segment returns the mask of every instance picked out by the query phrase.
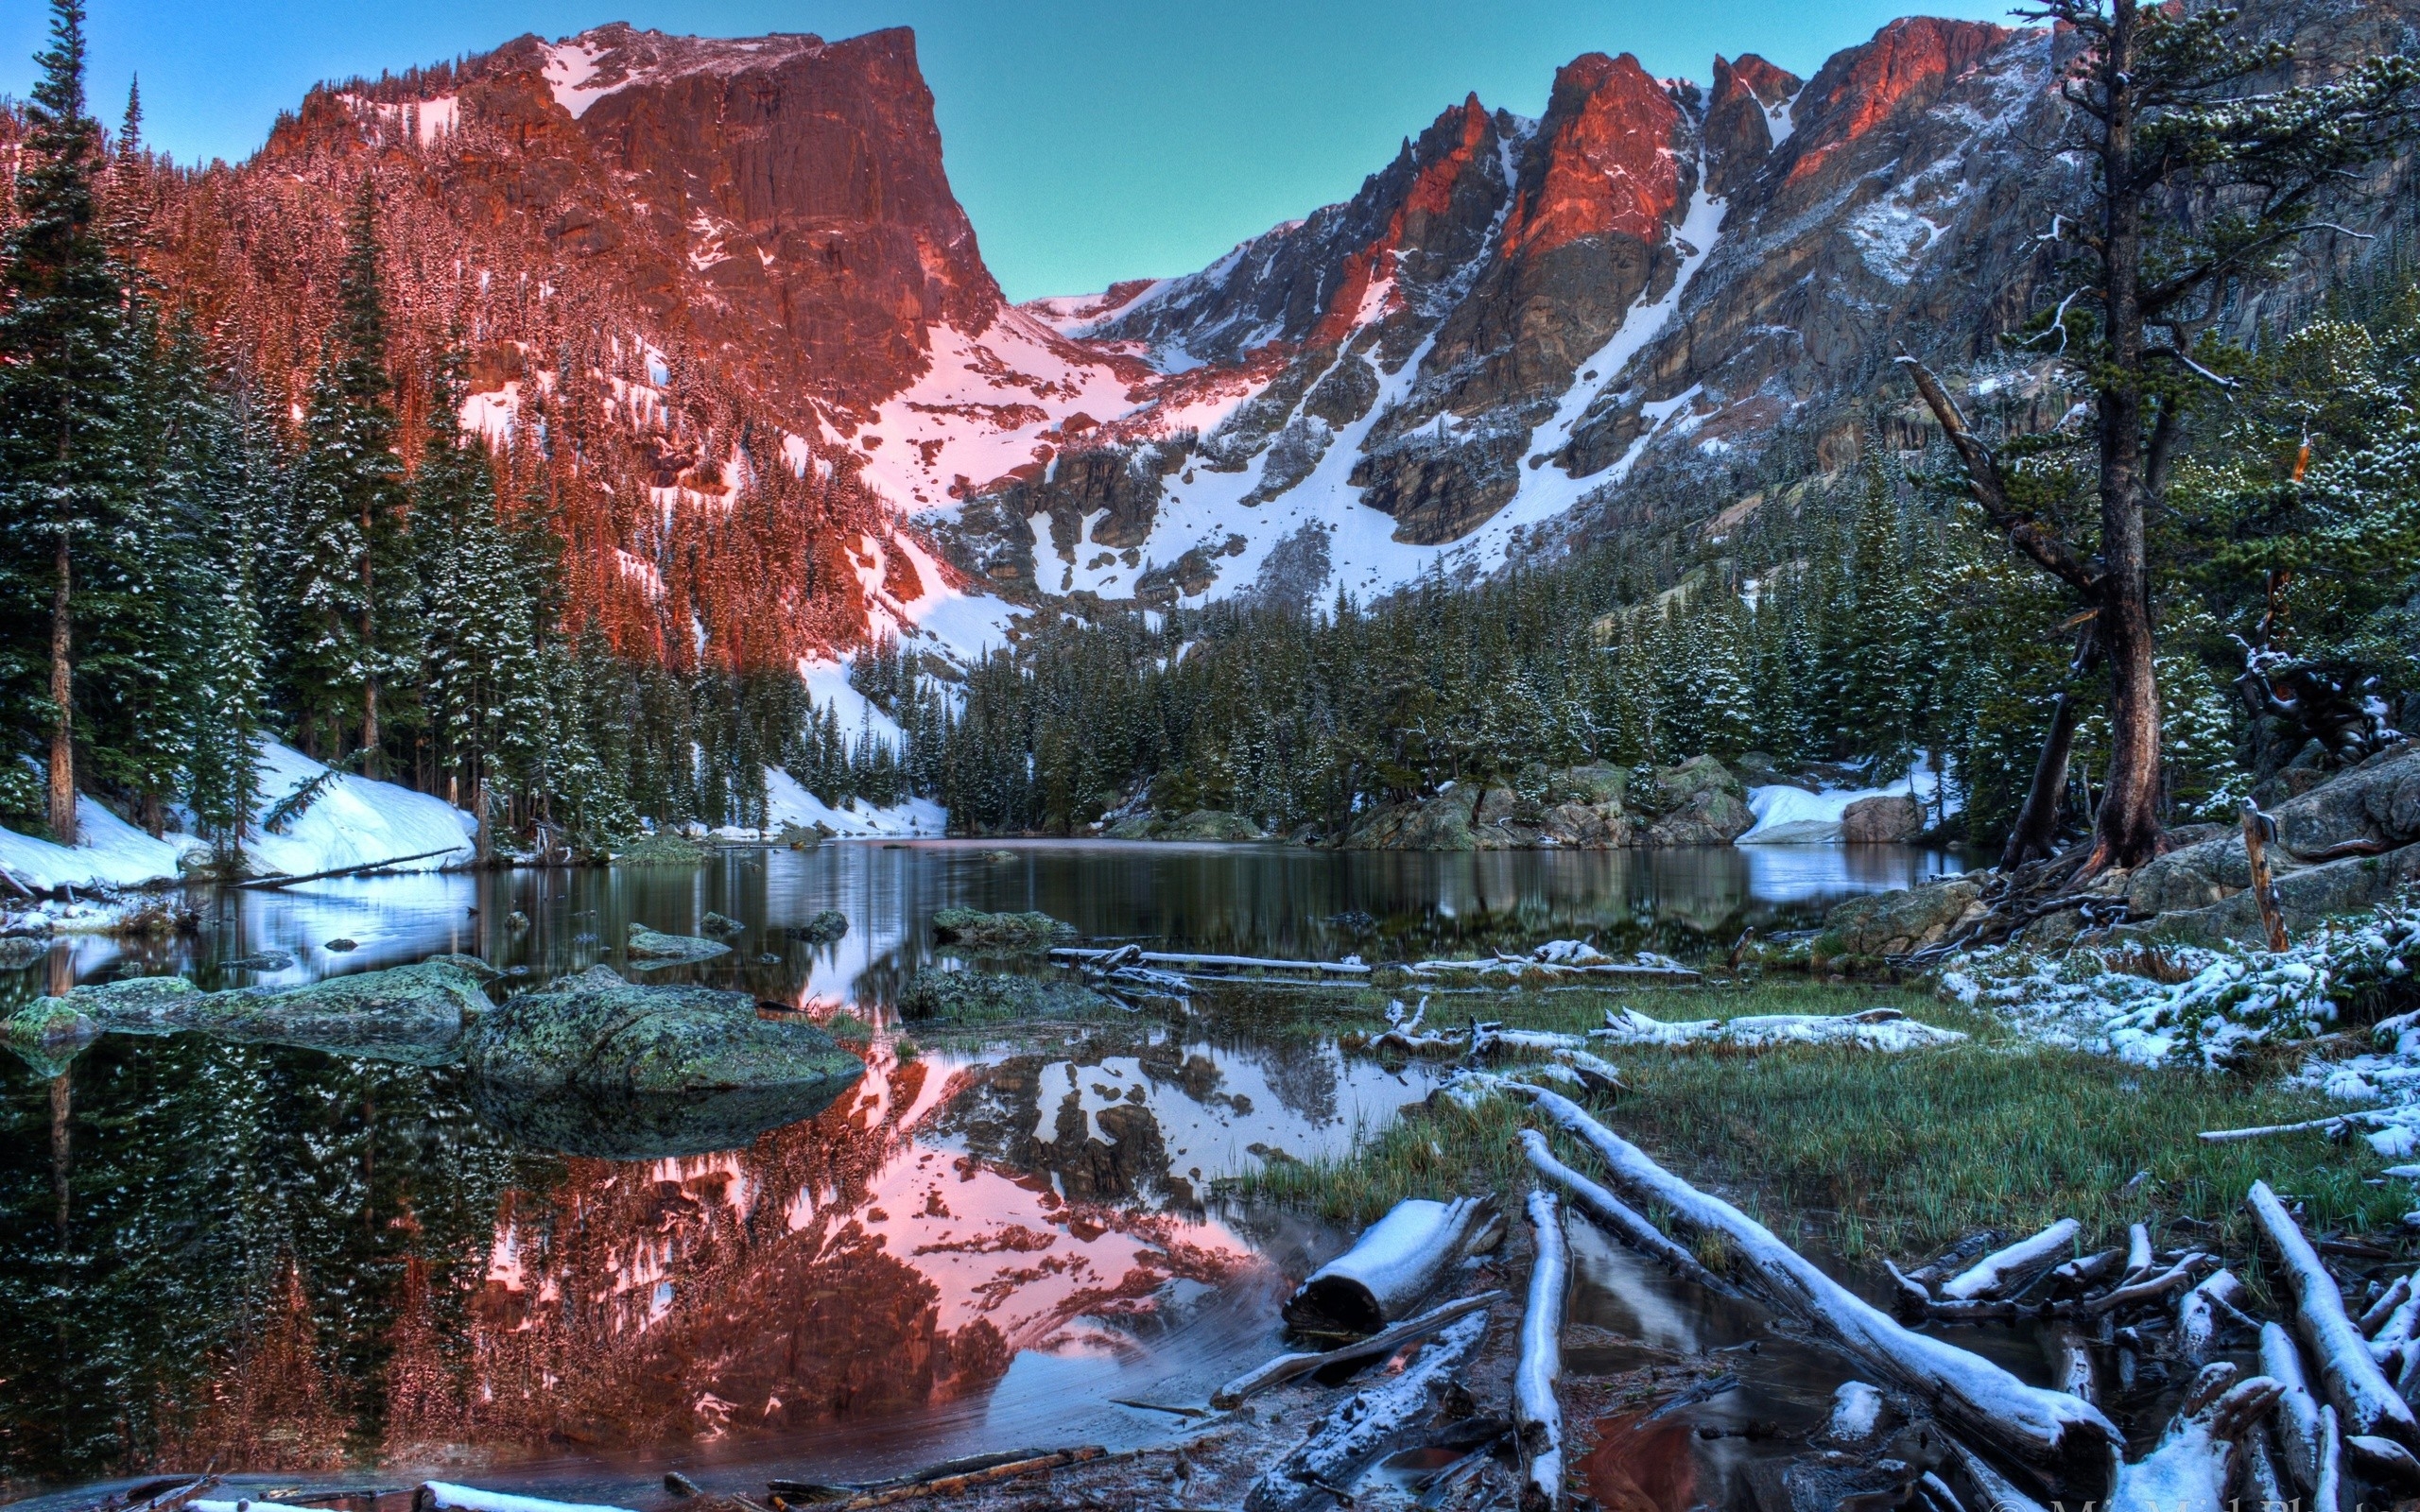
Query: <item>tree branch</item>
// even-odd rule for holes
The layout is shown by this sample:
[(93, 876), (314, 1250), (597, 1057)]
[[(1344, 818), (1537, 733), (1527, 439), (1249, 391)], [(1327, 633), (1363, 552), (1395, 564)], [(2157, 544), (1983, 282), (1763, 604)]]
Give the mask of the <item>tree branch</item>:
[(2097, 591), (2100, 576), (2063, 541), (2032, 516), (2012, 505), (1996, 458), (1989, 447), (1972, 434), (1952, 400), (1934, 374), (1913, 356), (1902, 355), (1894, 360), (1909, 371), (1918, 390), (1961, 457), (1973, 496), (1994, 526), (2005, 534), (2011, 544), (2051, 574), (2087, 595)]

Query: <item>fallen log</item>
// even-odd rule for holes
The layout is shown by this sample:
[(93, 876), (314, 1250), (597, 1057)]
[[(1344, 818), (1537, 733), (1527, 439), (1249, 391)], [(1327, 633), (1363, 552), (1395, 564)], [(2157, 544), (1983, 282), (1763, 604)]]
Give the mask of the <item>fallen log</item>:
[(418, 853), (298, 875), (282, 875), (247, 879), (231, 885), (237, 889), (275, 889), (309, 882), (377, 872), (414, 861), (452, 854), (462, 850), (463, 846), (450, 846)]
[(2163, 1297), (2169, 1292), (2193, 1283), (2204, 1270), (2216, 1263), (2214, 1258), (2198, 1251), (2180, 1258), (2167, 1272), (2082, 1300), (2077, 1307), (2079, 1314), (2087, 1317), (2100, 1317), (2121, 1308)]
[(2401, 1109), (2368, 1109), (2293, 1123), (2200, 1132), (2196, 1138), (2204, 1143), (2219, 1143), (2238, 1142), (2276, 1135), (2313, 1131), (2334, 1131), (2353, 1125), (2392, 1120)]
[(2147, 1225), (2137, 1223), (2130, 1226), (2128, 1253), (2125, 1271), (2120, 1279), (2120, 1286), (2131, 1284), (2147, 1277), (2155, 1262), (2153, 1250)]
[(2357, 1326), (2363, 1334), (2375, 1337), (2380, 1327), (2411, 1294), (2411, 1278), (2408, 1275), (2398, 1278), (2357, 1320)]
[(1497, 1214), (1492, 1198), (1458, 1198), (1450, 1203), (1407, 1198), (1363, 1232), (1352, 1247), (1315, 1271), (1286, 1303), (1281, 1313), (1288, 1326), (1308, 1332), (1370, 1334), (1409, 1314), (1466, 1255), (1472, 1240), (1492, 1226)]
[(2048, 1512), (2046, 1508), (1963, 1444), (1948, 1440), (1949, 1465), (1965, 1485), (1969, 1504), (1991, 1512)]
[(2363, 1339), (2344, 1313), (2341, 1291), (2300, 1228), (2264, 1180), (2252, 1185), (2248, 1200), (2258, 1226), (2285, 1269), (2297, 1327), (2318, 1364), (2319, 1386), (2348, 1434), (2390, 1436), (2409, 1448), (2420, 1441), (2420, 1421), (2379, 1368)]
[(1527, 1216), (1533, 1231), (1534, 1256), (1519, 1339), (1519, 1352), (1513, 1377), (1512, 1416), (1525, 1467), (1519, 1502), (1524, 1512), (1553, 1512), (1561, 1503), (1564, 1464), (1563, 1421), (1556, 1387), (1563, 1366), (1561, 1338), (1571, 1269), (1561, 1212), (1553, 1194), (1534, 1188), (1528, 1198)]
[(2108, 1503), (2109, 1512), (2223, 1512), (2236, 1444), (2256, 1428), (2283, 1392), (2280, 1383), (2263, 1375), (2238, 1382), (2232, 1365), (2213, 1365), (2202, 1372), (2160, 1443), (2143, 1459), (2121, 1467)]
[(2243, 1287), (2228, 1269), (2221, 1268), (2184, 1293), (2178, 1299), (2176, 1347), (2185, 1363), (2197, 1368), (2208, 1363), (2221, 1323), (2242, 1316), (2236, 1300), (2245, 1295)]
[(2091, 1256), (2080, 1257), (2056, 1266), (2051, 1273), (2052, 1286), (2058, 1291), (2071, 1294), (2084, 1292), (2105, 1280), (2119, 1275), (2126, 1263), (2126, 1252), (2118, 1249), (2109, 1249)]
[(1428, 1411), (1485, 1332), (1486, 1318), (1474, 1314), (1453, 1323), (1398, 1375), (1357, 1393), (1322, 1419), (1303, 1444), (1262, 1475), (1248, 1491), (1243, 1503), (1246, 1512), (1302, 1512), (1349, 1502), (1351, 1486)]
[(912, 1483), (867, 1492), (838, 1504), (836, 1512), (855, 1512), (925, 1498), (955, 1496), (986, 1486), (1069, 1466), (1095, 1462), (1108, 1457), (1108, 1452), (1099, 1446), (1086, 1446), (1032, 1455), (958, 1473), (917, 1480)]
[(2311, 1494), (2310, 1512), (2342, 1512), (2342, 1501), (2343, 1452), (2341, 1425), (2332, 1403), (2320, 1407), (2316, 1482)]
[(1256, 1395), (1302, 1376), (1333, 1366), (1385, 1358), (1407, 1345), (1427, 1337), (1461, 1317), (1492, 1305), (1508, 1295), (1500, 1290), (1491, 1290), (1442, 1305), (1365, 1339), (1329, 1351), (1286, 1353), (1226, 1383), (1211, 1395), (1208, 1405), (1217, 1410), (1228, 1410)]
[(2280, 1382), (2283, 1388), (2277, 1414), (2278, 1437), (2284, 1470), (2294, 1486), (2306, 1492), (2316, 1491), (2322, 1450), (2321, 1407), (2308, 1388), (2299, 1351), (2286, 1328), (2272, 1321), (2260, 1330), (2259, 1352), (2261, 1372)]
[(1532, 1128), (1522, 1130), (1522, 1142), (1532, 1168), (1564, 1188), (1583, 1213), (1630, 1246), (1664, 1265), (1669, 1271), (1725, 1297), (1740, 1300), (1744, 1295), (1728, 1280), (1710, 1270), (1690, 1252), (1601, 1186), (1556, 1160), (1545, 1136)]
[(2082, 1226), (2072, 1218), (2061, 1218), (2031, 1237), (1992, 1253), (1942, 1286), (1942, 1297), (1958, 1301), (1984, 1300), (2022, 1290), (2016, 1283), (2050, 1263), (2072, 1244)]
[(1802, 1322), (1861, 1366), (1927, 1400), (1951, 1427), (1990, 1444), (2057, 1494), (2097, 1497), (2107, 1489), (2113, 1448), (2123, 1442), (2118, 1429), (2097, 1408), (2065, 1393), (2030, 1386), (1995, 1363), (1943, 1341), (1909, 1331), (1841, 1285), (1746, 1214), (1672, 1176), (1567, 1099), (1544, 1089), (1522, 1087), (1540, 1109), (1598, 1152), (1621, 1186), (1650, 1195), (1693, 1228), (1718, 1235), (1727, 1244), (1753, 1289), (1776, 1312)]
[(572, 1503), (492, 1491), (457, 1484), (432, 1481), (424, 1483), (413, 1492), (412, 1512), (627, 1512), (627, 1509), (602, 1504)]
[(2071, 1326), (2061, 1326), (2051, 1336), (2049, 1346), (2052, 1366), (2052, 1387), (2097, 1406), (2100, 1400), (2094, 1364), (2089, 1344), (2081, 1332)]

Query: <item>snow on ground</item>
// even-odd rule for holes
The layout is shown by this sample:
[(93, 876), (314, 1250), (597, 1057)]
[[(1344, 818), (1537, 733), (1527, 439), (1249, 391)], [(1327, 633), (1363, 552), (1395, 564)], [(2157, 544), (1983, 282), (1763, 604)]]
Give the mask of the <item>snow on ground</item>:
[[(1577, 479), (1551, 464), (1521, 469), (1519, 493), (1472, 536), (1437, 547), (1395, 541), (1393, 518), (1360, 505), (1361, 490), (1347, 481), (1366, 438), (1385, 413), (1409, 395), (1434, 336), (1392, 374), (1382, 373), (1379, 395), (1361, 418), (1335, 433), (1317, 465), (1304, 480), (1267, 503), (1247, 507), (1240, 500), (1260, 484), (1270, 455), (1266, 451), (1240, 473), (1194, 469), (1190, 480), (1169, 479), (1150, 538), (1139, 551), (1147, 563), (1167, 564), (1198, 545), (1217, 557), (1220, 574), (1209, 595), (1218, 598), (1252, 586), (1273, 547), (1309, 526), (1325, 530), (1334, 587), (1366, 598), (1415, 580), (1433, 568), (1492, 570), (1502, 565), (1521, 533), (1569, 511), (1583, 496), (1623, 477), (1652, 438), (1684, 424), (1694, 392), (1644, 406), (1653, 424), (1614, 468)], [(1614, 337), (1585, 361), (1551, 419), (1530, 438), (1529, 455), (1550, 453), (1564, 445), (1592, 402), (1629, 386), (1629, 366), (1671, 319), (1688, 284), (1714, 249), (1725, 205), (1700, 188), (1675, 238), (1691, 249), (1664, 298), (1634, 307)], [(1089, 590), (1113, 598), (1130, 596), (1138, 571), (1105, 550), (1083, 545), (1062, 591)], [(1210, 429), (1208, 418), (1185, 413), (1181, 423)], [(1241, 538), (1241, 550), (1224, 556), (1230, 538)]]
[[(418, 855), (400, 869), (429, 871), (472, 856), (473, 818), (437, 798), (348, 774), (336, 774), (284, 834), (268, 833), (264, 825), (270, 809), (329, 769), (282, 744), (263, 743), (260, 785), (249, 851), (260, 871), (301, 875)], [(78, 799), (81, 842), (72, 849), (0, 829), (0, 868), (31, 888), (129, 886), (178, 878), (181, 857), (206, 858), (209, 843), (180, 830), (155, 840), (88, 796)]]
[(1908, 776), (1885, 786), (1857, 789), (1829, 788), (1814, 793), (1786, 783), (1750, 788), (1748, 804), (1757, 822), (1735, 843), (1739, 845), (1833, 844), (1841, 842), (1842, 816), (1851, 804), (1866, 799), (1914, 796), (1929, 811), (1937, 797), (1940, 778), (1921, 760), (1911, 767)]
[[(940, 836), (947, 831), (947, 809), (928, 799), (914, 797), (891, 807), (876, 807), (857, 799), (841, 807), (830, 806), (799, 784), (785, 769), (768, 768), (768, 828), (777, 831), (786, 823), (807, 828), (820, 823), (840, 835), (854, 837)], [(729, 829), (717, 833), (735, 837), (752, 834), (751, 831)]]

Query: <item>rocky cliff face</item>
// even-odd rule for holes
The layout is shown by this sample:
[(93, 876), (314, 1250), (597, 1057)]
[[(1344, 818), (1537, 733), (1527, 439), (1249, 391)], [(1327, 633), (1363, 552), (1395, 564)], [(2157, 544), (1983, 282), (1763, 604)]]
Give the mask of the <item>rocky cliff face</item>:
[[(875, 628), (925, 621), (962, 591), (1171, 600), (1253, 592), (1291, 602), (1381, 591), (1434, 569), (1480, 571), (1604, 530), (1664, 496), (1728, 504), (1782, 438), (1829, 465), (1852, 458), (1897, 349), (1954, 364), (1992, 357), (2048, 272), (2032, 237), (2082, 170), (2031, 146), (2054, 134), (2059, 42), (2047, 32), (1921, 18), (1895, 22), (1803, 81), (1754, 55), (1715, 59), (1707, 84), (1651, 78), (1632, 57), (1587, 53), (1559, 70), (1543, 117), (1528, 121), (1470, 97), (1443, 111), (1351, 198), (1254, 237), (1200, 272), (1007, 307), (947, 183), (931, 104), (908, 31), (712, 41), (608, 26), (554, 43), (527, 36), (460, 65), (315, 91), (253, 162), (164, 181), (157, 263), (258, 369), (299, 390), (332, 313), (342, 205), (368, 173), (386, 205), (404, 370), (458, 338), (472, 344), (470, 418), (504, 443), (536, 417), (577, 433), (584, 593), (612, 604), (617, 638), (685, 656), (682, 611), (759, 661), (843, 646)], [(2420, 0), (2264, 0), (2245, 23), (2330, 62), (2415, 43)], [(774, 548), (736, 558), (696, 533), (751, 490)], [(2410, 216), (2409, 163), (2385, 170), (2354, 217)]]

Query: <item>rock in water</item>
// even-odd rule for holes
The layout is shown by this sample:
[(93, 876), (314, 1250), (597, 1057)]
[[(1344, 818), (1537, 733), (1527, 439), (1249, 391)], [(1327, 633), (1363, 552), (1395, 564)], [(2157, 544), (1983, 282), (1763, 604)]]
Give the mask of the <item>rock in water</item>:
[(731, 948), (726, 943), (697, 937), (663, 934), (634, 921), (628, 926), (625, 952), (634, 966), (643, 969), (699, 962), (727, 954)]
[(153, 977), (76, 988), (63, 996), (41, 998), (7, 1021), (8, 1040), (29, 1057), (69, 1056), (103, 1033), (165, 1034), (194, 1031), (238, 1042), (266, 1042), (370, 1058), (436, 1064), (451, 1059), (465, 1024), (492, 1009), (476, 973), (450, 960), (433, 960), (389, 970), (333, 977), (301, 986), (204, 992), (183, 978)]
[(1841, 816), (1841, 839), (1848, 843), (1903, 843), (1915, 839), (1925, 829), (1922, 806), (1910, 796), (1864, 798), (1847, 804)]
[(1866, 895), (1847, 902), (1833, 910), (1810, 948), (1817, 971), (1862, 965), (1887, 955), (1902, 954), (1938, 942), (1972, 915), (1979, 916), (1981, 885), (1960, 878), (1927, 886)]
[(939, 910), (932, 919), (935, 939), (979, 953), (1001, 954), (1036, 954), (1078, 937), (1075, 926), (1039, 912), (1011, 913), (987, 913), (959, 906)]
[(1082, 1017), (1113, 1007), (1106, 998), (1076, 983), (1000, 973), (967, 971), (926, 971), (917, 976), (900, 999), (900, 1012), (908, 1018), (959, 1023), (977, 1023), (1021, 1019)]
[(846, 936), (850, 927), (847, 918), (837, 910), (827, 909), (817, 914), (804, 924), (792, 926), (786, 932), (789, 938), (812, 944), (827, 944), (836, 942)]
[(716, 912), (708, 911), (700, 921), (700, 928), (703, 936), (718, 939), (727, 939), (744, 933), (746, 926), (739, 921)]
[(639, 986), (598, 967), (509, 1001), (483, 1017), (463, 1039), (462, 1062), (481, 1082), (476, 1099), (483, 1113), (523, 1141), (574, 1153), (630, 1160), (729, 1148), (766, 1129), (815, 1115), (862, 1074), (863, 1065), (821, 1030), (802, 1020), (761, 1018), (750, 995), (700, 988)]

